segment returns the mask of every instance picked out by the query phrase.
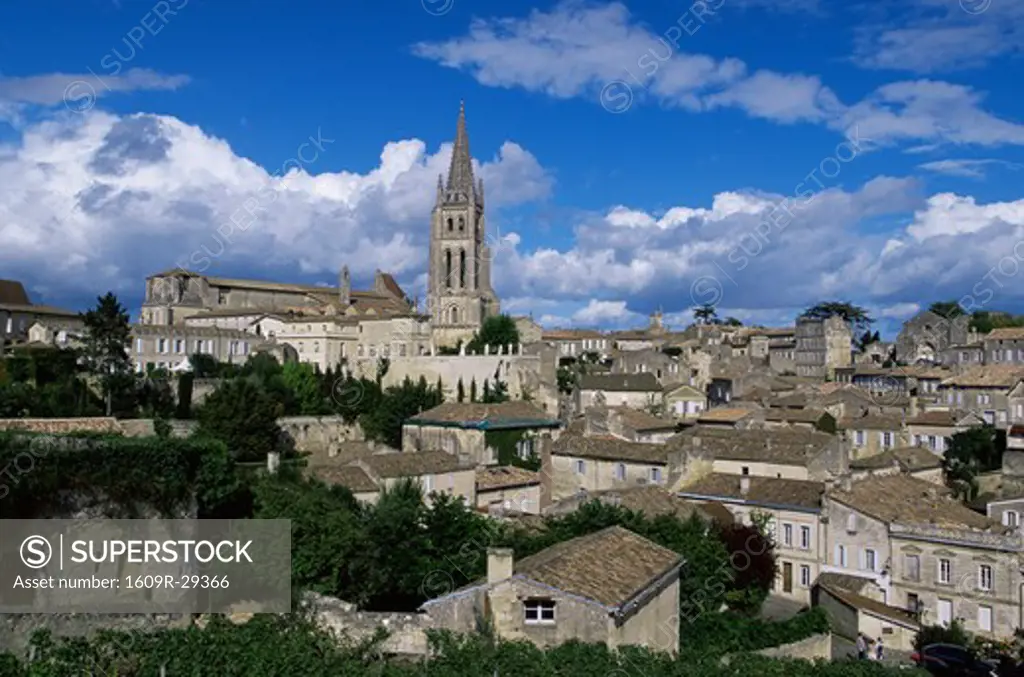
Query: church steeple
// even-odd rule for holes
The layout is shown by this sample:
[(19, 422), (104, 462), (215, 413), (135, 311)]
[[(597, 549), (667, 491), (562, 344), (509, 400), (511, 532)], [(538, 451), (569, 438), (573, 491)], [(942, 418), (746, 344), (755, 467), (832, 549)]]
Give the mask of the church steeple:
[(471, 157), (466, 127), (464, 102), (461, 102), (457, 125), (457, 130), (446, 188), (448, 196), (448, 201), (467, 201), (474, 192), (474, 182)]

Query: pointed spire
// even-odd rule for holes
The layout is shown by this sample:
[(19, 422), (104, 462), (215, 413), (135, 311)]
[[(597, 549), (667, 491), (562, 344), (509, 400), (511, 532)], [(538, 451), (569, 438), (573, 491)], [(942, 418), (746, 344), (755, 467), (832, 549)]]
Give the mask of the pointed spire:
[(439, 205), (443, 202), (444, 198), (444, 189), (443, 178), (441, 174), (438, 175), (437, 187), (436, 204)]
[(464, 101), (461, 102), (457, 125), (457, 130), (447, 184), (447, 192), (458, 195), (457, 199), (467, 199), (474, 189), (472, 163), (466, 126)]

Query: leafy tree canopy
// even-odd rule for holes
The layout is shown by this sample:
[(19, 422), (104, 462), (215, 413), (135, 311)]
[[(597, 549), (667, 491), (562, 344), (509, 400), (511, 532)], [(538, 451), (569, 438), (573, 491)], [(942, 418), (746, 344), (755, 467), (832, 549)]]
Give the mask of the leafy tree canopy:
[(518, 345), (520, 341), (520, 336), (513, 317), (503, 314), (486, 318), (477, 333), (467, 345), (467, 352), (482, 353), (485, 346), (490, 346), (492, 353), (500, 348), (504, 349), (510, 344), (514, 346)]
[(874, 321), (865, 309), (846, 301), (827, 301), (812, 306), (802, 313), (801, 317), (812, 319), (825, 319), (835, 316), (840, 316), (853, 328), (859, 332), (867, 329)]

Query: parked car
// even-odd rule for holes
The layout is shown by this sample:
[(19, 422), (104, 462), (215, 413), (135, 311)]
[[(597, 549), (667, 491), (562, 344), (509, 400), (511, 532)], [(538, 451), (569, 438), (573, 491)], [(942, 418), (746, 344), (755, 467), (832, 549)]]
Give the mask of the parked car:
[(912, 659), (918, 667), (923, 668), (936, 677), (999, 677), (994, 664), (980, 658), (968, 648), (952, 644), (931, 644), (912, 654)]

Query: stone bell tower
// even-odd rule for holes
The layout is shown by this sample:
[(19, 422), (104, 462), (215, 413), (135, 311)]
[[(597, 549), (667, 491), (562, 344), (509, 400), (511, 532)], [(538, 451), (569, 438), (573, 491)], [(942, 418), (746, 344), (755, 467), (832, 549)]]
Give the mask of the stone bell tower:
[(486, 241), (483, 182), (474, 179), (466, 125), (464, 105), (460, 105), (456, 135), (447, 182), (438, 177), (436, 202), (432, 212), (431, 225), (427, 312), (431, 316), (433, 339), (437, 345), (455, 345), (460, 339), (468, 340), (479, 328), (485, 318), (500, 313), (498, 300), (491, 286), (491, 253)]

